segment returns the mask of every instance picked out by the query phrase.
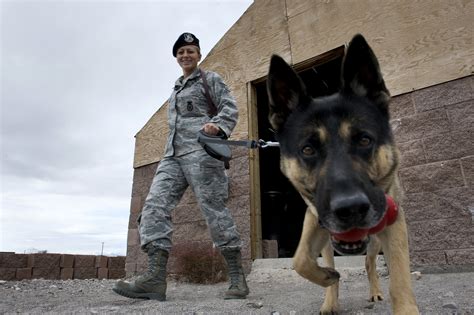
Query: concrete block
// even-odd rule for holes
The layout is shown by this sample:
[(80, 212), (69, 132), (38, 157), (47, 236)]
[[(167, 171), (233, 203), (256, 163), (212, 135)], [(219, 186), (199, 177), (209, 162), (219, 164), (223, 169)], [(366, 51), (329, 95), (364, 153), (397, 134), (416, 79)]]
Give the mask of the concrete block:
[(75, 267), (74, 270), (73, 278), (76, 279), (93, 279), (97, 277), (97, 268), (93, 267)]
[(203, 218), (203, 216), (199, 207), (196, 203), (181, 203), (174, 209), (172, 219), (173, 224), (183, 224), (191, 222), (193, 222), (202, 218)]
[(173, 244), (181, 243), (186, 242), (207, 241), (211, 240), (209, 232), (207, 226), (206, 222), (201, 216), (195, 219), (198, 219), (193, 222), (182, 223), (174, 225), (173, 240)]
[(398, 147), (400, 151), (401, 155), (400, 168), (404, 168), (418, 165), (425, 164), (426, 162), (425, 152), (423, 146), (423, 140), (418, 140), (410, 141), (398, 143)]
[(139, 254), (141, 251), (140, 246), (136, 245), (130, 246), (131, 245), (127, 246), (127, 254), (126, 263), (130, 262), (131, 263), (136, 263), (137, 258)]
[(241, 196), (230, 197), (227, 203), (227, 208), (230, 210), (231, 214), (234, 218), (239, 217), (246, 217), (250, 218), (250, 195), (239, 195)]
[(129, 229), (128, 233), (127, 244), (130, 245), (136, 245), (140, 244), (140, 239), (138, 229)]
[(278, 258), (278, 241), (276, 240), (262, 240), (262, 252), (263, 258)]
[(0, 268), (26, 268), (28, 263), (28, 255), (22, 254), (16, 254), (12, 252), (2, 252), (4, 253), (0, 253)]
[(66, 280), (73, 279), (74, 273), (74, 268), (70, 267), (64, 267), (66, 268), (61, 268), (61, 275), (60, 273), (61, 280)]
[(111, 279), (117, 279), (124, 278), (126, 276), (125, 269), (109, 269), (108, 272), (108, 278)]
[(72, 268), (74, 265), (74, 261), (75, 255), (66, 254), (62, 254), (64, 255), (61, 255), (60, 266), (62, 268)]
[(467, 185), (471, 188), (471, 193), (474, 186), (474, 156), (470, 156), (461, 159), (461, 163), (465, 181)]
[(430, 220), (458, 218), (465, 217), (467, 220), (470, 216), (469, 210), (469, 205), (474, 204), (474, 194), (471, 189), (464, 187), (438, 190), (430, 192), (412, 193), (406, 193), (401, 204), (406, 214), (407, 222), (426, 221), (428, 217)]
[(414, 222), (407, 222), (408, 226), (410, 245), (411, 251), (424, 251), (447, 250), (459, 248), (472, 248), (472, 244), (474, 244), (474, 227), (472, 224), (470, 219), (466, 220), (466, 218), (455, 218), (451, 219), (429, 220)]
[(142, 179), (133, 182), (132, 189), (132, 198), (137, 196), (142, 197), (147, 195), (149, 191), (152, 181), (151, 179), (142, 178)]
[(137, 214), (141, 213), (144, 203), (144, 202), (146, 198), (142, 196), (135, 196), (131, 198), (130, 212), (136, 214)]
[(227, 172), (229, 177), (232, 178), (240, 176), (245, 176), (243, 175), (249, 176), (250, 172), (248, 155), (244, 156), (238, 157), (237, 158), (233, 158), (230, 162), (230, 168)]
[(129, 216), (129, 220), (128, 229), (137, 229), (138, 227), (138, 225), (137, 220), (140, 214), (141, 213), (135, 213), (131, 212)]
[(60, 275), (59, 258), (58, 261), (58, 266), (53, 266), (45, 268), (38, 268), (36, 267), (32, 268), (32, 278), (37, 279), (41, 278), (51, 280), (56, 280), (60, 279)]
[(126, 263), (125, 266), (126, 277), (131, 276), (136, 274), (136, 263)]
[(447, 263), (445, 252), (442, 250), (438, 250), (436, 251), (411, 251), (410, 256), (410, 264), (415, 267), (426, 266), (439, 266), (446, 265)]
[(242, 247), (241, 246), (242, 259), (251, 259), (251, 241), (249, 233), (248, 235), (241, 235)]
[(426, 155), (427, 162), (433, 162), (461, 158), (474, 155), (474, 126), (470, 129), (460, 130), (430, 137), (423, 139), (424, 147), (424, 151)]
[(97, 268), (97, 278), (100, 279), (108, 279), (108, 268)]
[(74, 264), (74, 268), (80, 268), (95, 267), (95, 262), (96, 256), (90, 255), (76, 255), (75, 258)]
[(115, 257), (109, 257), (108, 260), (108, 268), (111, 269), (124, 269), (125, 267), (125, 261), (126, 257), (124, 256), (119, 256)]
[(402, 185), (406, 193), (414, 193), (430, 191), (434, 191), (442, 189), (446, 189), (465, 186), (459, 160), (450, 160), (412, 167), (401, 169), (399, 173), (401, 178)]
[(389, 106), (390, 114), (392, 119), (397, 119), (403, 117), (410, 116), (415, 114), (415, 109), (413, 99), (413, 93), (406, 93), (392, 98)]
[(16, 280), (22, 280), (31, 279), (32, 277), (32, 268), (18, 268), (16, 271)]
[(394, 135), (397, 142), (404, 142), (411, 141), (445, 133), (450, 130), (450, 124), (447, 115), (446, 110), (442, 109), (416, 114), (416, 115), (405, 117), (399, 120), (397, 128), (394, 128)]
[(474, 261), (474, 248), (469, 249), (455, 250), (450, 250), (446, 251), (447, 260), (448, 264), (453, 265), (472, 265)]
[(463, 78), (451, 81), (426, 88), (413, 92), (413, 98), (416, 110), (420, 112), (442, 107), (458, 103), (472, 99), (472, 96), (469, 78)]
[(50, 269), (54, 267), (57, 267), (58, 271), (60, 266), (61, 254), (29, 254), (28, 257), (28, 265), (27, 267), (39, 268), (43, 268)]
[(452, 130), (459, 130), (472, 129), (474, 125), (474, 99), (469, 101), (448, 107), (447, 110), (448, 117), (452, 127)]
[(229, 183), (229, 198), (240, 196), (249, 196), (250, 194), (250, 186), (249, 184), (250, 180), (250, 176), (248, 175), (242, 175), (244, 176), (239, 176), (231, 177)]
[(148, 164), (148, 165), (137, 168), (134, 169), (133, 183), (139, 180), (147, 179), (148, 181), (152, 180), (156, 172), (157, 167), (159, 163), (155, 162), (156, 163)]
[(191, 188), (188, 187), (182, 197), (180, 201), (179, 206), (184, 206), (190, 204), (196, 204), (197, 202), (197, 201), (193, 192)]
[(0, 268), (0, 279), (8, 281), (15, 280), (16, 276), (16, 268)]
[(235, 158), (246, 156), (250, 155), (249, 154), (249, 152), (248, 148), (239, 146), (231, 146), (232, 153), (232, 157)]
[(96, 256), (95, 265), (96, 268), (107, 268), (108, 261), (108, 257), (106, 256)]

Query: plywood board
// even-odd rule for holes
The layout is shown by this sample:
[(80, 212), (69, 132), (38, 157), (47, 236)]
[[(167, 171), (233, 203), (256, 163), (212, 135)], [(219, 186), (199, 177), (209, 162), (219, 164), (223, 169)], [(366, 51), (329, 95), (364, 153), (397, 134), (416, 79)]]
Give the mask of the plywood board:
[(387, 85), (393, 95), (396, 95), (469, 75), (473, 72), (474, 47), (473, 42), (474, 1), (469, 0), (433, 1), (394, 0), (386, 1), (361, 0), (301, 1), (287, 1), (289, 29), (293, 61), (297, 63), (348, 42), (355, 33), (362, 33), (369, 42), (379, 59)]
[(149, 120), (136, 136), (134, 160), (134, 168), (150, 164), (159, 161), (162, 157), (166, 143), (167, 137), (169, 130), (167, 122), (167, 101)]

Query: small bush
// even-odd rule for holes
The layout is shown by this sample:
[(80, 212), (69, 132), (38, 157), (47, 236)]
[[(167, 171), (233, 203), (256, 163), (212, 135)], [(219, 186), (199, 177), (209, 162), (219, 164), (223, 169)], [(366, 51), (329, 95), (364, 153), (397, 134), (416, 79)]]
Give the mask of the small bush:
[(176, 261), (178, 273), (174, 275), (176, 279), (192, 283), (207, 284), (211, 284), (226, 281), (227, 279), (227, 265), (222, 255), (216, 250), (210, 251), (189, 247), (185, 250), (179, 251), (176, 255)]

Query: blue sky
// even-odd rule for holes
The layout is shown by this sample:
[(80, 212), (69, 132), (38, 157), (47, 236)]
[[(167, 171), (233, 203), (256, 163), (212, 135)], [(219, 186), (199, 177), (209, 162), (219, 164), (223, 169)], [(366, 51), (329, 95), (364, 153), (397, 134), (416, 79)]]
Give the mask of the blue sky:
[(175, 80), (182, 73), (171, 53), (173, 43), (182, 32), (192, 32), (199, 38), (204, 56), (250, 6), (252, 0), (218, 1), (169, 1), (149, 0), (145, 1), (83, 0), (0, 0), (1, 45), (0, 92), (1, 98), (0, 231), (0, 251), (29, 252), (35, 249), (58, 253), (89, 254), (100, 254), (104, 242), (104, 254), (125, 255), (133, 170), (134, 136), (168, 97)]

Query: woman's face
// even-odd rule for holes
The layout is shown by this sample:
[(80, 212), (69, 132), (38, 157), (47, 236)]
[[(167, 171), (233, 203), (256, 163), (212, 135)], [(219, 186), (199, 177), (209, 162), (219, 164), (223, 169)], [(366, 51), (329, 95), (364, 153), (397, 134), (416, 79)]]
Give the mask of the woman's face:
[(185, 73), (189, 73), (193, 71), (197, 66), (197, 65), (201, 58), (201, 54), (200, 53), (199, 48), (193, 45), (188, 45), (186, 46), (180, 47), (177, 51), (177, 56), (176, 54), (177, 61), (178, 63)]

